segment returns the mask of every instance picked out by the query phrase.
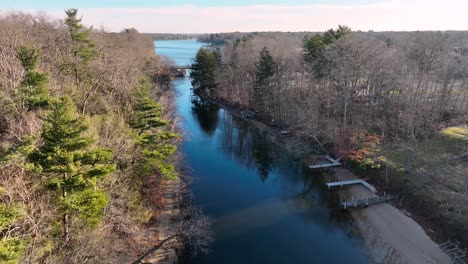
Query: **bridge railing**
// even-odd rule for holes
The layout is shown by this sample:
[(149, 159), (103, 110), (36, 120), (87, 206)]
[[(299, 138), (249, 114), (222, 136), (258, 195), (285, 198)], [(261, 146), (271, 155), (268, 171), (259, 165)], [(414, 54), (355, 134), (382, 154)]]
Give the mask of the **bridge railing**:
[(178, 65), (171, 68), (178, 69), (191, 69), (192, 67), (192, 65)]

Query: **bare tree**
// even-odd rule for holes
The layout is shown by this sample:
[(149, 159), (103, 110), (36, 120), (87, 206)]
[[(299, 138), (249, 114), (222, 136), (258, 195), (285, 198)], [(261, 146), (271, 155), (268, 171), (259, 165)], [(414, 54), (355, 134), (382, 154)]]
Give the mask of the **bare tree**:
[(210, 243), (213, 239), (213, 235), (211, 229), (211, 222), (209, 218), (202, 214), (199, 210), (191, 207), (182, 210), (180, 214), (174, 220), (175, 232), (152, 247), (136, 260), (132, 263), (136, 264), (143, 263), (142, 260), (151, 255), (159, 249), (171, 244), (171, 247), (177, 246), (186, 246), (190, 248), (194, 254), (201, 252), (206, 253)]

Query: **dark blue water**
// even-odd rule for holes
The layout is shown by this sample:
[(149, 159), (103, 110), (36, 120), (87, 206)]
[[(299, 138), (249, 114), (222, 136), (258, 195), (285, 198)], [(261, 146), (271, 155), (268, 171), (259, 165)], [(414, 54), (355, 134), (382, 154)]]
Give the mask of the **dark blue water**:
[[(334, 206), (337, 202), (334, 194), (324, 191), (321, 174), (309, 170), (288, 156), (272, 142), (270, 138), (247, 123), (214, 106), (195, 105), (190, 102), (190, 79), (187, 77), (173, 81), (178, 92), (177, 101), (178, 114), (183, 118), (182, 124), (186, 140), (180, 148), (195, 180), (191, 188), (195, 196), (195, 204), (214, 220), (213, 228), (216, 235), (216, 241), (212, 244), (210, 253), (192, 258), (188, 263), (368, 263), (369, 261), (360, 239), (354, 230), (350, 217)], [(179, 65), (190, 64), (201, 44), (190, 40), (156, 41), (156, 53), (172, 58)]]

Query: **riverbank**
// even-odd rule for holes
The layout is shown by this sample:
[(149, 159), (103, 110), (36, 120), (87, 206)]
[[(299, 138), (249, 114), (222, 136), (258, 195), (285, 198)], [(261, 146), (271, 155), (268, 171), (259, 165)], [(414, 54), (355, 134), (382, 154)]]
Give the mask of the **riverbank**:
[[(179, 178), (172, 180), (166, 180), (162, 182), (162, 188), (164, 191), (161, 203), (163, 208), (158, 213), (157, 218), (157, 222), (155, 223), (155, 227), (158, 231), (158, 241), (162, 241), (173, 235), (177, 232), (175, 227), (171, 220), (172, 219), (179, 216), (181, 204), (180, 190), (182, 182)], [(175, 247), (165, 247), (156, 251), (154, 255), (148, 258), (147, 262), (157, 264), (172, 264), (177, 263), (178, 259), (177, 253), (178, 249)]]
[[(364, 238), (374, 260), (380, 263), (451, 263), (450, 258), (444, 253), (439, 248), (416, 222), (391, 205), (387, 204), (381, 204), (367, 208), (354, 210), (351, 212)], [(247, 119), (252, 125), (266, 132), (292, 156), (300, 160), (306, 165), (318, 156), (311, 151), (312, 146), (305, 145), (300, 138), (293, 136), (282, 137), (277, 130), (265, 124), (253, 119)], [(197, 94), (203, 99), (219, 106), (225, 109), (235, 116), (242, 118), (239, 108), (228, 103), (215, 100), (203, 94)], [(347, 170), (340, 168), (335, 170), (334, 176), (338, 175), (342, 178), (354, 179), (358, 177)], [(366, 194), (366, 190), (358, 187), (354, 186), (345, 190), (356, 198)]]

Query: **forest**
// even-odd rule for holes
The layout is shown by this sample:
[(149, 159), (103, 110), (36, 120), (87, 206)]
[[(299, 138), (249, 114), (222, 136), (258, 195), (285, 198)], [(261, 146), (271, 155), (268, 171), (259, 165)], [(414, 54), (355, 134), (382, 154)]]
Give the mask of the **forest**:
[(468, 220), (465, 213), (467, 209), (468, 178), (466, 156), (468, 146), (468, 32), (359, 32), (343, 25), (321, 33), (279, 33), (271, 32), (212, 34), (204, 39), (213, 44), (199, 51), (192, 66), (192, 83), (199, 95), (235, 109), (256, 111), (256, 119), (279, 131), (285, 131), (301, 139), (297, 149), (303, 148), (304, 144), (308, 144), (310, 154), (331, 153), (345, 157), (348, 166), (367, 178), (371, 177), (387, 189), (404, 195), (407, 200), (414, 200), (409, 206), (425, 219), (443, 227), (445, 234), (468, 242)]
[[(161, 206), (161, 195), (166, 181), (180, 178), (177, 168), (177, 143), (180, 137), (177, 132), (173, 106), (174, 93), (169, 84), (171, 77), (167, 70), (168, 60), (155, 55), (152, 38), (132, 28), (112, 33), (83, 26), (77, 9), (67, 9), (63, 19), (54, 19), (42, 14), (34, 15), (18, 12), (3, 13), (0, 17), (0, 253), (0, 263), (130, 263), (153, 247), (160, 246), (154, 223)], [(186, 230), (194, 228), (194, 218), (181, 222), (172, 237), (180, 236), (179, 242), (189, 237)]]
[[(323, 36), (316, 34), (302, 40), (297, 37), (292, 38), (285, 34), (274, 34), (257, 37), (250, 35), (244, 36), (233, 41), (228, 40), (221, 49), (215, 49), (212, 58), (218, 65), (211, 75), (216, 77), (216, 84), (210, 84), (207, 88), (216, 96), (263, 113), (276, 122), (296, 128), (305, 134), (332, 135), (326, 128), (340, 127), (342, 131), (362, 128), (385, 132), (388, 139), (412, 142), (429, 137), (444, 126), (466, 122), (467, 97), (466, 68), (467, 59), (464, 43), (467, 39), (439, 32), (415, 32), (400, 39), (393, 39), (391, 34), (383, 40), (372, 35), (355, 33), (343, 26), (335, 30), (327, 31)], [(262, 105), (253, 106), (253, 102), (261, 102)]]

